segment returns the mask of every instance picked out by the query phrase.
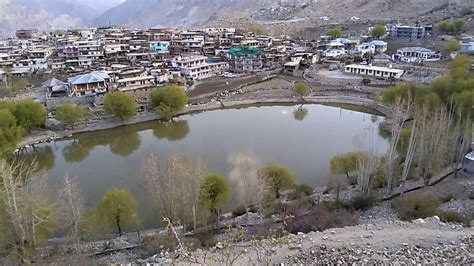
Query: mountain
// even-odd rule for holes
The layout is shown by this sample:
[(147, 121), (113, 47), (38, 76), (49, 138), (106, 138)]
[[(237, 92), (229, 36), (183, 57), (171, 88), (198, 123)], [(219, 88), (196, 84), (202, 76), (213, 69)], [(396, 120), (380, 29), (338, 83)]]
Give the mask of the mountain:
[(125, 0), (32, 0), (0, 0), (0, 33), (7, 35), (13, 34), (15, 30), (22, 28), (37, 28), (41, 30), (48, 30), (62, 28), (68, 28), (81, 27), (90, 25), (90, 21), (115, 5), (121, 4)]
[(231, 14), (238, 13), (238, 20), (245, 21), (241, 14), (250, 19), (262, 22), (268, 21), (297, 20), (317, 21), (320, 16), (326, 16), (330, 18), (330, 22), (339, 22), (346, 21), (352, 16), (356, 16), (363, 20), (399, 20), (407, 18), (415, 18), (430, 12), (439, 12), (459, 9), (463, 6), (474, 6), (474, 1), (470, 0), (128, 0), (123, 3), (112, 8), (93, 20), (94, 26), (123, 25), (135, 27), (151, 27), (156, 25), (189, 27), (200, 26), (205, 23), (209, 23), (215, 20), (234, 25)]

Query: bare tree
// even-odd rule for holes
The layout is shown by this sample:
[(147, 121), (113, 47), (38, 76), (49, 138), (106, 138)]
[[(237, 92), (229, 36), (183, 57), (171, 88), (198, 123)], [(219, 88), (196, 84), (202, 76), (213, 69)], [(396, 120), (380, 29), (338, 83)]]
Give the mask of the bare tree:
[(376, 137), (377, 135), (375, 128), (369, 127), (362, 135), (358, 145), (361, 150), (360, 154), (357, 158), (357, 166), (358, 170), (357, 183), (360, 193), (366, 193), (370, 192), (370, 186), (372, 178), (379, 167), (381, 163), (379, 155), (379, 144)]
[(247, 218), (249, 209), (252, 205), (257, 204), (260, 198), (259, 191), (259, 179), (257, 178), (257, 174), (259, 167), (257, 160), (248, 154), (240, 152), (235, 154), (229, 158), (229, 162), (232, 166), (229, 176), (234, 185), (238, 187), (237, 191), (239, 200), (246, 210)]
[(4, 197), (4, 207), (7, 218), (11, 225), (12, 244), (17, 248), (32, 247), (34, 248), (42, 238), (52, 231), (54, 214), (52, 206), (47, 196), (45, 175), (38, 172), (36, 162), (23, 163), (17, 162), (8, 163), (4, 161), (0, 161), (0, 192)]
[(68, 235), (73, 239), (76, 246), (76, 252), (79, 252), (79, 247), (81, 235), (81, 226), (83, 223), (83, 219), (84, 207), (83, 202), (82, 193), (77, 182), (75, 178), (71, 178), (66, 174), (64, 177), (62, 186), (59, 192), (59, 207), (58, 209), (60, 218), (64, 227), (68, 231)]
[(401, 132), (407, 120), (410, 116), (414, 103), (410, 96), (406, 97), (407, 98), (398, 97), (395, 101), (391, 106), (392, 118), (393, 121), (391, 129), (391, 137), (389, 149), (387, 157), (387, 191), (389, 195), (392, 191), (393, 187), (393, 183), (395, 172), (395, 167), (398, 160), (396, 153), (396, 148), (398, 144), (400, 137)]
[(345, 175), (331, 175), (328, 180), (328, 182), (327, 187), (330, 189), (334, 189), (336, 192), (336, 200), (339, 200), (340, 196), (340, 193), (341, 189), (346, 187), (349, 183), (349, 181)]
[(201, 161), (192, 161), (177, 155), (172, 155), (167, 159), (165, 170), (160, 170), (157, 158), (152, 152), (143, 164), (143, 176), (146, 186), (146, 188), (152, 199), (159, 207), (162, 210), (163, 216), (168, 218), (175, 223), (179, 221), (184, 223), (192, 219), (194, 227), (196, 227), (196, 215), (198, 203), (200, 181), (204, 172), (204, 163)]

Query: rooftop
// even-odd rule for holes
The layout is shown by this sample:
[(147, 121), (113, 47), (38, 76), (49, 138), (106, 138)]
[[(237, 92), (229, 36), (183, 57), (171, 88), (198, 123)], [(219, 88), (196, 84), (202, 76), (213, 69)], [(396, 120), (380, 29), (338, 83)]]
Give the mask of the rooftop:
[(235, 56), (239, 56), (252, 55), (258, 56), (262, 54), (262, 52), (260, 49), (252, 47), (242, 46), (238, 46), (240, 47), (231, 48), (229, 51), (229, 53)]
[(405, 52), (424, 52), (428, 53), (429, 52), (433, 52), (433, 50), (427, 48), (421, 47), (405, 47), (403, 48), (399, 48), (398, 51)]
[(85, 84), (92, 83), (104, 82), (106, 78), (107, 79), (111, 78), (110, 77), (109, 75), (103, 72), (91, 72), (91, 73), (75, 76), (68, 79), (69, 80), (67, 81), (73, 85)]

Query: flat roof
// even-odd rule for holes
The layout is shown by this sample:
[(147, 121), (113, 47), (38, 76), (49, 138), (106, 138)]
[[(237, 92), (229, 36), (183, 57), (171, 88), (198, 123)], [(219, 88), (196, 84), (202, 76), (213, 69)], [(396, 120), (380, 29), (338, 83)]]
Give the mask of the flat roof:
[(402, 47), (404, 48), (399, 48), (398, 51), (407, 52), (435, 52), (432, 50), (427, 48), (421, 47)]
[(125, 82), (141, 80), (145, 80), (154, 79), (154, 77), (152, 76), (140, 76), (138, 77), (126, 78), (118, 80), (117, 82)]
[(352, 68), (369, 70), (380, 71), (389, 72), (400, 73), (404, 73), (404, 70), (391, 68), (385, 67), (374, 66), (366, 65), (360, 65), (353, 64), (349, 65), (346, 65), (345, 68), (351, 67)]

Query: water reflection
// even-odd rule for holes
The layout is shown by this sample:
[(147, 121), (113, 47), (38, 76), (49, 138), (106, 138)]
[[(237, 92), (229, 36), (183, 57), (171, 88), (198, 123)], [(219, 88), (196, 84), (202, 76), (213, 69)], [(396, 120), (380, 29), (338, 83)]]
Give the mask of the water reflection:
[(294, 119), (298, 121), (303, 121), (306, 117), (308, 114), (308, 110), (302, 106), (300, 106), (300, 107), (294, 110), (293, 113)]
[(80, 141), (76, 140), (74, 140), (71, 145), (64, 147), (62, 151), (63, 156), (66, 161), (72, 163), (76, 162), (80, 162), (84, 160), (88, 157), (90, 149), (91, 148), (84, 147)]
[(159, 139), (165, 139), (171, 141), (178, 141), (184, 139), (189, 133), (191, 131), (187, 120), (179, 120), (178, 121), (158, 122), (153, 125), (153, 135)]
[(55, 165), (55, 154), (51, 146), (45, 146), (38, 148), (34, 148), (34, 152), (30, 153), (19, 154), (18, 157), (21, 161), (28, 163), (32, 162), (34, 159), (37, 164), (38, 168), (37, 170), (42, 171), (48, 171), (54, 167)]

